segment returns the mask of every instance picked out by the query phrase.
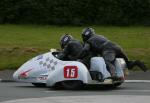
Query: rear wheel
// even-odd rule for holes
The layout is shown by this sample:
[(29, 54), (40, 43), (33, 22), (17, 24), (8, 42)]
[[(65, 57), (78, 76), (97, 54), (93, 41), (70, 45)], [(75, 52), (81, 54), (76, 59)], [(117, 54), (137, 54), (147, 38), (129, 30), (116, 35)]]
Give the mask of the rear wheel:
[(70, 81), (65, 81), (61, 82), (61, 85), (64, 89), (71, 90), (81, 89), (83, 86), (83, 82), (81, 81), (77, 81), (73, 80), (73, 81), (68, 80)]
[(46, 84), (44, 83), (31, 83), (36, 87), (46, 87)]
[(116, 83), (115, 82), (114, 87), (117, 87), (121, 85), (123, 83)]
[(114, 83), (116, 84), (112, 84), (104, 85), (104, 88), (111, 89), (113, 89), (118, 87), (123, 83)]

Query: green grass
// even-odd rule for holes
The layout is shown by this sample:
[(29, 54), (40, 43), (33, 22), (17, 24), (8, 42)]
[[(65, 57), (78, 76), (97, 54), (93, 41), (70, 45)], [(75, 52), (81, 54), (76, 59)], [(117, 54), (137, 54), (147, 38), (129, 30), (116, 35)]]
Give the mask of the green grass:
[[(8, 25), (0, 25), (0, 70), (5, 69), (16, 69), (24, 62), (36, 55), (46, 52), (48, 52), (50, 48), (60, 48), (59, 45), (59, 39), (62, 34), (69, 33), (73, 35), (76, 38), (81, 40), (81, 32), (84, 27), (80, 27), (62, 26), (47, 26), (27, 25), (12, 25), (6, 24)], [(122, 46), (125, 52), (126, 52), (130, 59), (139, 59), (145, 62), (148, 67), (150, 68), (150, 27), (117, 27), (97, 26), (92, 26), (95, 30), (97, 34), (101, 34), (105, 36), (111, 40), (117, 43)]]

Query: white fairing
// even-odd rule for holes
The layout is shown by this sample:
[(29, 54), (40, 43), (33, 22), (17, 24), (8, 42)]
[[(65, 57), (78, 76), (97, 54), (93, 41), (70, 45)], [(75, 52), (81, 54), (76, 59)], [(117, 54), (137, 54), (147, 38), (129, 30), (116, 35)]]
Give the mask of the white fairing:
[[(90, 71), (94, 71), (101, 72), (103, 76), (103, 79), (110, 77), (111, 77), (111, 76), (106, 67), (106, 65), (104, 59), (101, 57), (94, 57), (92, 58), (91, 59), (91, 66)], [(115, 68), (116, 66), (115, 70), (116, 68), (115, 73), (117, 77), (121, 77), (124, 78), (124, 74), (123, 69), (126, 69), (127, 67), (125, 62), (124, 59), (120, 58), (117, 58), (115, 62)]]
[[(92, 58), (91, 59), (91, 66), (90, 71), (94, 71), (101, 72), (103, 76), (103, 80), (104, 79), (112, 76), (110, 74), (107, 70), (106, 65), (104, 59), (101, 57), (94, 57)], [(101, 80), (101, 77), (100, 78)]]
[(49, 73), (51, 70), (51, 68), (48, 68), (48, 62), (45, 61), (49, 58), (47, 57), (51, 57), (51, 53), (45, 53), (47, 54), (40, 55), (36, 57), (33, 58), (22, 65), (13, 75), (14, 80), (24, 82), (39, 83), (46, 83), (47, 77)]
[[(69, 62), (63, 65), (58, 65), (57, 69), (54, 71), (52, 72), (54, 73), (50, 73), (47, 80), (47, 86), (52, 86), (56, 83), (61, 81), (74, 80), (79, 80), (83, 82), (84, 83), (88, 83), (89, 80), (91, 80), (91, 77), (88, 70), (82, 63), (74, 61), (70, 62)], [(68, 67), (68, 69), (66, 68), (65, 70), (65, 67)], [(74, 69), (78, 68), (77, 69), (77, 70)]]
[[(16, 81), (34, 83), (45, 83), (48, 85), (46, 86), (51, 86), (55, 85), (55, 83), (63, 81), (72, 80), (79, 80), (86, 84), (93, 83), (93, 81), (89, 72), (85, 65), (83, 63), (75, 61), (63, 61), (56, 58), (52, 53), (53, 52), (50, 52), (43, 54), (33, 58), (22, 65), (13, 75), (14, 80)], [(92, 58), (91, 62), (93, 66), (94, 67), (90, 67), (94, 70), (102, 72), (103, 75), (104, 73), (104, 78), (106, 78), (110, 76), (110, 75), (106, 68), (106, 65), (103, 58), (99, 57), (96, 57)], [(115, 63), (117, 68), (116, 72), (119, 77), (124, 77), (123, 70), (126, 66), (124, 60), (122, 59), (117, 59)], [(100, 71), (99, 69), (100, 67)]]
[(120, 58), (117, 58), (115, 62), (116, 71), (116, 75), (119, 77), (125, 78), (124, 77), (124, 70), (127, 69), (127, 66), (124, 59)]
[(38, 83), (47, 83), (48, 86), (52, 86), (53, 85), (57, 82), (68, 80), (80, 80), (87, 84), (88, 80), (91, 80), (91, 77), (87, 69), (84, 64), (80, 63), (81, 62), (71, 61), (63, 61), (58, 59), (53, 56), (51, 52), (50, 52), (42, 55), (40, 55), (28, 61), (19, 68), (13, 75), (14, 80), (17, 81), (23, 82)]

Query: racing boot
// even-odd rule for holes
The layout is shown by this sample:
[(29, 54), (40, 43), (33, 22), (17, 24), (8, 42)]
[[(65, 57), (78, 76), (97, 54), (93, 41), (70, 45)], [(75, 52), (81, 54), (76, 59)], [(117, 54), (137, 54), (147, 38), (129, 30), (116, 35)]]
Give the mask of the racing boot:
[(111, 77), (104, 79), (103, 84), (113, 84), (113, 80), (112, 77)]
[(134, 61), (129, 61), (127, 64), (127, 65), (130, 70), (134, 67), (137, 66), (142, 70), (143, 70), (145, 73), (148, 69), (143, 62), (142, 62), (138, 60)]
[(111, 64), (109, 65), (107, 65), (107, 69), (111, 76), (112, 77), (109, 77), (105, 79), (104, 78), (103, 84), (112, 84), (113, 82), (113, 77), (116, 77), (115, 68), (115, 66)]
[(90, 71), (90, 72), (92, 79), (92, 80), (96, 80), (102, 82), (102, 80), (103, 76), (101, 72), (94, 71)]
[(136, 62), (135, 60), (135, 65), (137, 65), (140, 69), (141, 67), (141, 71), (142, 69), (145, 73), (148, 69), (143, 62), (142, 62), (138, 60)]
[(97, 81), (102, 82), (102, 84), (112, 84), (113, 82), (113, 81), (112, 77), (110, 77), (103, 79), (104, 78), (101, 72), (94, 71), (90, 71), (90, 72), (92, 79), (92, 80), (96, 80)]

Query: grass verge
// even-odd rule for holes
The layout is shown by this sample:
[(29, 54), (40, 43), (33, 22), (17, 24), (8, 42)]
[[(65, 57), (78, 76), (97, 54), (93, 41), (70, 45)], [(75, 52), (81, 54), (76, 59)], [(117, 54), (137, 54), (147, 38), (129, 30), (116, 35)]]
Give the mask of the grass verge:
[[(61, 35), (67, 33), (71, 34), (76, 38), (81, 40), (81, 35), (80, 37), (81, 32), (84, 27), (80, 27), (62, 26), (49, 26), (29, 25), (12, 25), (6, 24), (8, 25), (0, 25), (0, 70), (7, 69), (16, 69), (22, 64), (29, 59), (35, 56), (36, 55), (46, 52), (48, 52), (50, 48), (60, 48), (59, 45), (59, 39)], [(96, 26), (92, 26), (95, 30), (97, 34), (101, 34), (105, 36), (111, 40), (122, 46), (125, 52), (126, 52), (130, 59), (139, 59), (145, 62), (148, 67), (150, 68), (150, 27), (112, 27)]]

